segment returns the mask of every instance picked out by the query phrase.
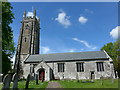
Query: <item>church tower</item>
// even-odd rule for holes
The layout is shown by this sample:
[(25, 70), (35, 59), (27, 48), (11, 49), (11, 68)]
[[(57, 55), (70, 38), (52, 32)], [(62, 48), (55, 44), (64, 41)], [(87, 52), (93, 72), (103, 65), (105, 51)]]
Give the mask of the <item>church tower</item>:
[(24, 13), (22, 23), (21, 21), (22, 25), (20, 31), (20, 33), (18, 43), (16, 54), (15, 65), (15, 67), (14, 67), (19, 76), (19, 77), (23, 77), (23, 75), (26, 71), (25, 70), (27, 69), (23, 69), (27, 66), (24, 64), (24, 59), (27, 58), (28, 55), (35, 54), (39, 54), (39, 42), (40, 26), (40, 20), (36, 15), (36, 10), (34, 10), (33, 14), (31, 11), (31, 16), (27, 16), (26, 14), (26, 10)]

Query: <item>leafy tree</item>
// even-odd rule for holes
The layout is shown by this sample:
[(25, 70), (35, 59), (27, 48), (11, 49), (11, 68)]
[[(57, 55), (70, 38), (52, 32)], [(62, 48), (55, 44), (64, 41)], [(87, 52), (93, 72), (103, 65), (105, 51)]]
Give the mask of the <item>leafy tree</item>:
[(120, 78), (120, 42), (118, 39), (116, 42), (112, 43), (113, 42), (108, 43), (101, 48), (101, 50), (105, 50), (113, 60), (113, 63), (115, 71), (119, 72), (118, 73), (118, 77)]
[(11, 4), (8, 2), (4, 2), (0, 3), (2, 6), (2, 73), (4, 74), (8, 73), (9, 70), (11, 70), (11, 61), (10, 60), (13, 56), (15, 50), (13, 38), (13, 32), (10, 26), (9, 25), (14, 21), (11, 19), (14, 19), (14, 15), (11, 10), (12, 8)]
[(115, 69), (118, 73), (118, 77), (120, 78), (120, 41), (116, 41), (114, 44), (114, 49), (113, 54), (114, 56), (113, 59), (114, 57), (113, 61)]

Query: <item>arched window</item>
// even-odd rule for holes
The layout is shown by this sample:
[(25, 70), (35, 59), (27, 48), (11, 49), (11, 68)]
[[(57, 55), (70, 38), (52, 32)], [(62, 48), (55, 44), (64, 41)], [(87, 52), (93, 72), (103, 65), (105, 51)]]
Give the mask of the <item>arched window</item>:
[(29, 29), (29, 25), (27, 23), (25, 26), (25, 29)]

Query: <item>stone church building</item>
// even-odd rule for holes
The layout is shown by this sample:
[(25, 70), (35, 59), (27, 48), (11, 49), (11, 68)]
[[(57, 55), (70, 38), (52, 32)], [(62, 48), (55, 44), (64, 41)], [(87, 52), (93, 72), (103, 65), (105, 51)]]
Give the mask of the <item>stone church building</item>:
[(38, 79), (47, 81), (55, 79), (61, 79), (59, 80), (66, 79), (99, 79), (102, 77), (108, 78), (112, 76), (113, 78), (114, 76), (114, 72), (112, 59), (110, 57), (106, 52), (107, 51), (93, 51), (85, 52), (67, 53), (62, 53), (44, 54), (39, 54), (39, 49), (40, 39), (39, 41), (40, 33), (40, 19), (36, 17), (36, 10), (33, 11), (34, 15), (32, 16), (26, 16), (26, 12), (24, 12), (21, 29), (20, 28), (20, 33), (18, 43), (16, 54), (15, 65), (14, 67), (22, 78), (27, 78), (28, 74), (30, 74), (34, 77), (38, 76)]

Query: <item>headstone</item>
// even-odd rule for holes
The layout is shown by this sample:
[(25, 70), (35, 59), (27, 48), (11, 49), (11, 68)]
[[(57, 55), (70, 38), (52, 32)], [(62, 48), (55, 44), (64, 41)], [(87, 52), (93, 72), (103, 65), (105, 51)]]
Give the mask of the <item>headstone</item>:
[(44, 80), (44, 75), (42, 73), (42, 83)]
[(64, 74), (62, 76), (64, 81)]
[(111, 77), (112, 81), (111, 79), (112, 85), (114, 82), (114, 78), (112, 74), (111, 73)]
[(95, 76), (95, 74), (92, 74), (91, 82), (94, 82)]
[(9, 88), (10, 88), (10, 84), (12, 79), (12, 74), (9, 74), (5, 75), (5, 76), (3, 80), (3, 85), (2, 89)]
[(36, 85), (38, 85), (38, 74), (36, 74)]
[(13, 90), (17, 88), (18, 88), (18, 75), (15, 73), (13, 76), (12, 80), (13, 82), (13, 87), (12, 85)]
[(43, 83), (44, 79), (42, 76), (42, 81)]
[(101, 80), (101, 85), (103, 85), (103, 78), (102, 74), (100, 78)]
[(25, 89), (28, 89), (29, 85), (30, 78), (30, 74), (28, 74), (26, 82)]
[(76, 75), (77, 82), (79, 82), (78, 73)]

